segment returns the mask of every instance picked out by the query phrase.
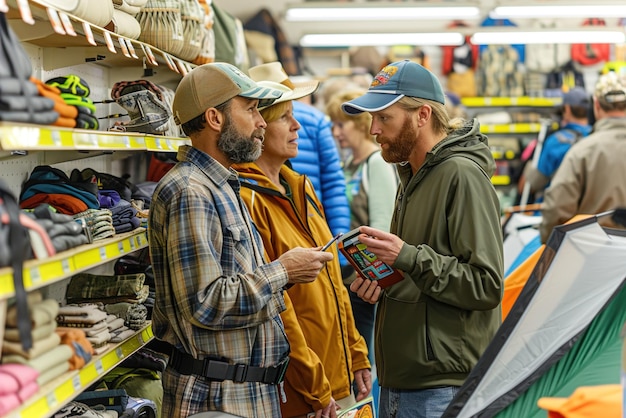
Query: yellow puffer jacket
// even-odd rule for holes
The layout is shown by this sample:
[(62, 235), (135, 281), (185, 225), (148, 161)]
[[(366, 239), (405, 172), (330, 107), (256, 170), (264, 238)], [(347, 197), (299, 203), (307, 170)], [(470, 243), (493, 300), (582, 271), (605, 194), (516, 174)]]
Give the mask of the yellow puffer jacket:
[[(324, 407), (329, 403), (331, 394), (335, 399), (341, 399), (349, 395), (354, 371), (370, 367), (365, 341), (355, 328), (348, 292), (342, 282), (336, 246), (330, 248), (335, 257), (321, 272), (313, 283), (293, 285), (286, 293), (285, 302), (288, 309), (281, 314), (291, 347), (290, 362), (286, 375), (284, 387), (287, 402), (281, 405), (282, 415), (286, 418), (300, 416)], [(293, 247), (320, 247), (332, 237), (322, 207), (309, 180), (285, 166), (281, 170), (281, 175), (291, 190), (291, 201), (277, 189), (254, 163), (235, 165), (241, 177), (241, 194), (263, 239), (266, 255), (271, 261)]]

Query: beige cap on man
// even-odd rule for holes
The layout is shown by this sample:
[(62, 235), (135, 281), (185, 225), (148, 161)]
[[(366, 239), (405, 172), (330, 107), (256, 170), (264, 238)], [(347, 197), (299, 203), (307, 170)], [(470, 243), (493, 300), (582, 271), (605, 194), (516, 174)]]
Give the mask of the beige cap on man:
[(184, 76), (177, 87), (173, 101), (172, 109), (176, 123), (183, 124), (202, 114), (208, 109), (222, 104), (236, 96), (259, 100), (259, 107), (268, 106), (282, 96), (282, 91), (268, 87), (262, 86), (258, 84), (236, 67), (227, 63), (217, 62), (198, 66)]

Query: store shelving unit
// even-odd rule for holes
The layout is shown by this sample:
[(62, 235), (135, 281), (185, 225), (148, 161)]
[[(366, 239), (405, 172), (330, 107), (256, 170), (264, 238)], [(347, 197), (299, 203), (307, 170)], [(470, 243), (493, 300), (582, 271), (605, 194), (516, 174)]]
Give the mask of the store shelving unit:
[(39, 391), (25, 403), (8, 414), (5, 418), (41, 418), (50, 417), (61, 407), (98, 380), (152, 339), (153, 335), (150, 322), (134, 335), (117, 344), (109, 344), (109, 348), (102, 354), (93, 357), (91, 361), (80, 369), (68, 372), (40, 387)]
[[(125, 37), (61, 11), (41, 0), (0, 0), (0, 12), (4, 12), (31, 60), (34, 76), (43, 80), (55, 76), (61, 72), (74, 73), (89, 78), (91, 91), (104, 100), (112, 84), (152, 69), (153, 83), (174, 84), (196, 65), (184, 61), (151, 45)], [(77, 129), (9, 122), (0, 122), (0, 176), (12, 190), (19, 191), (21, 184), (36, 165), (53, 164), (63, 170), (92, 168), (98, 171), (119, 175), (122, 167), (135, 164), (127, 161), (151, 151), (175, 153), (181, 145), (190, 144), (189, 139), (136, 133)], [(148, 247), (147, 230), (142, 227), (134, 230), (65, 251), (44, 259), (30, 259), (23, 264), (23, 279), (26, 292), (55, 290), (53, 294), (61, 295), (74, 274), (112, 266), (117, 259)], [(82, 368), (65, 373), (40, 387), (37, 393), (2, 418), (47, 418), (88, 388), (153, 338), (151, 325), (149, 321), (144, 327), (121, 343), (109, 343), (104, 353), (95, 356)], [(4, 308), (14, 296), (13, 271), (10, 267), (0, 268), (0, 308)]]
[[(542, 128), (542, 123), (538, 122), (529, 123), (481, 124), (480, 131), (488, 136), (492, 154), (496, 162), (496, 172), (492, 177), (492, 182), (497, 188), (503, 209), (511, 204), (511, 196), (515, 195), (515, 190), (517, 186), (515, 179), (522, 167), (521, 153), (525, 147), (538, 136)], [(519, 97), (466, 97), (461, 99), (461, 103), (467, 110), (469, 115), (475, 117), (480, 111), (489, 110), (503, 110), (510, 111), (514, 110), (518, 112), (531, 111), (546, 115), (554, 113), (554, 109), (561, 105), (563, 99), (555, 97), (539, 97), (521, 96)], [(558, 121), (552, 123), (551, 129), (558, 129)]]

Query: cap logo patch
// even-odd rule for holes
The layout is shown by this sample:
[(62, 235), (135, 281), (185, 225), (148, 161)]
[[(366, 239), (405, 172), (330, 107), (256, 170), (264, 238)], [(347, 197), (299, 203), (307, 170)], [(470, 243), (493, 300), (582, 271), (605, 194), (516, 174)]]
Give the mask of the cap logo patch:
[(388, 65), (383, 68), (375, 77), (371, 84), (371, 87), (375, 87), (387, 84), (392, 76), (396, 74), (398, 70), (397, 66)]

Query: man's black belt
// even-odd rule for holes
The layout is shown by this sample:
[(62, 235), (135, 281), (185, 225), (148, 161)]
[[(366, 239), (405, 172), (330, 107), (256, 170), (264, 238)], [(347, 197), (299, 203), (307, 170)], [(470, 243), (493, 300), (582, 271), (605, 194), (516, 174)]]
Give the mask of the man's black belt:
[(289, 362), (289, 357), (287, 357), (275, 366), (265, 367), (259, 367), (242, 364), (231, 364), (225, 361), (216, 360), (207, 358), (202, 360), (197, 359), (190, 355), (174, 348), (169, 360), (169, 364), (178, 372), (185, 375), (200, 375), (214, 381), (219, 381), (230, 380), (236, 383), (251, 382), (257, 382), (276, 385), (282, 382)]

